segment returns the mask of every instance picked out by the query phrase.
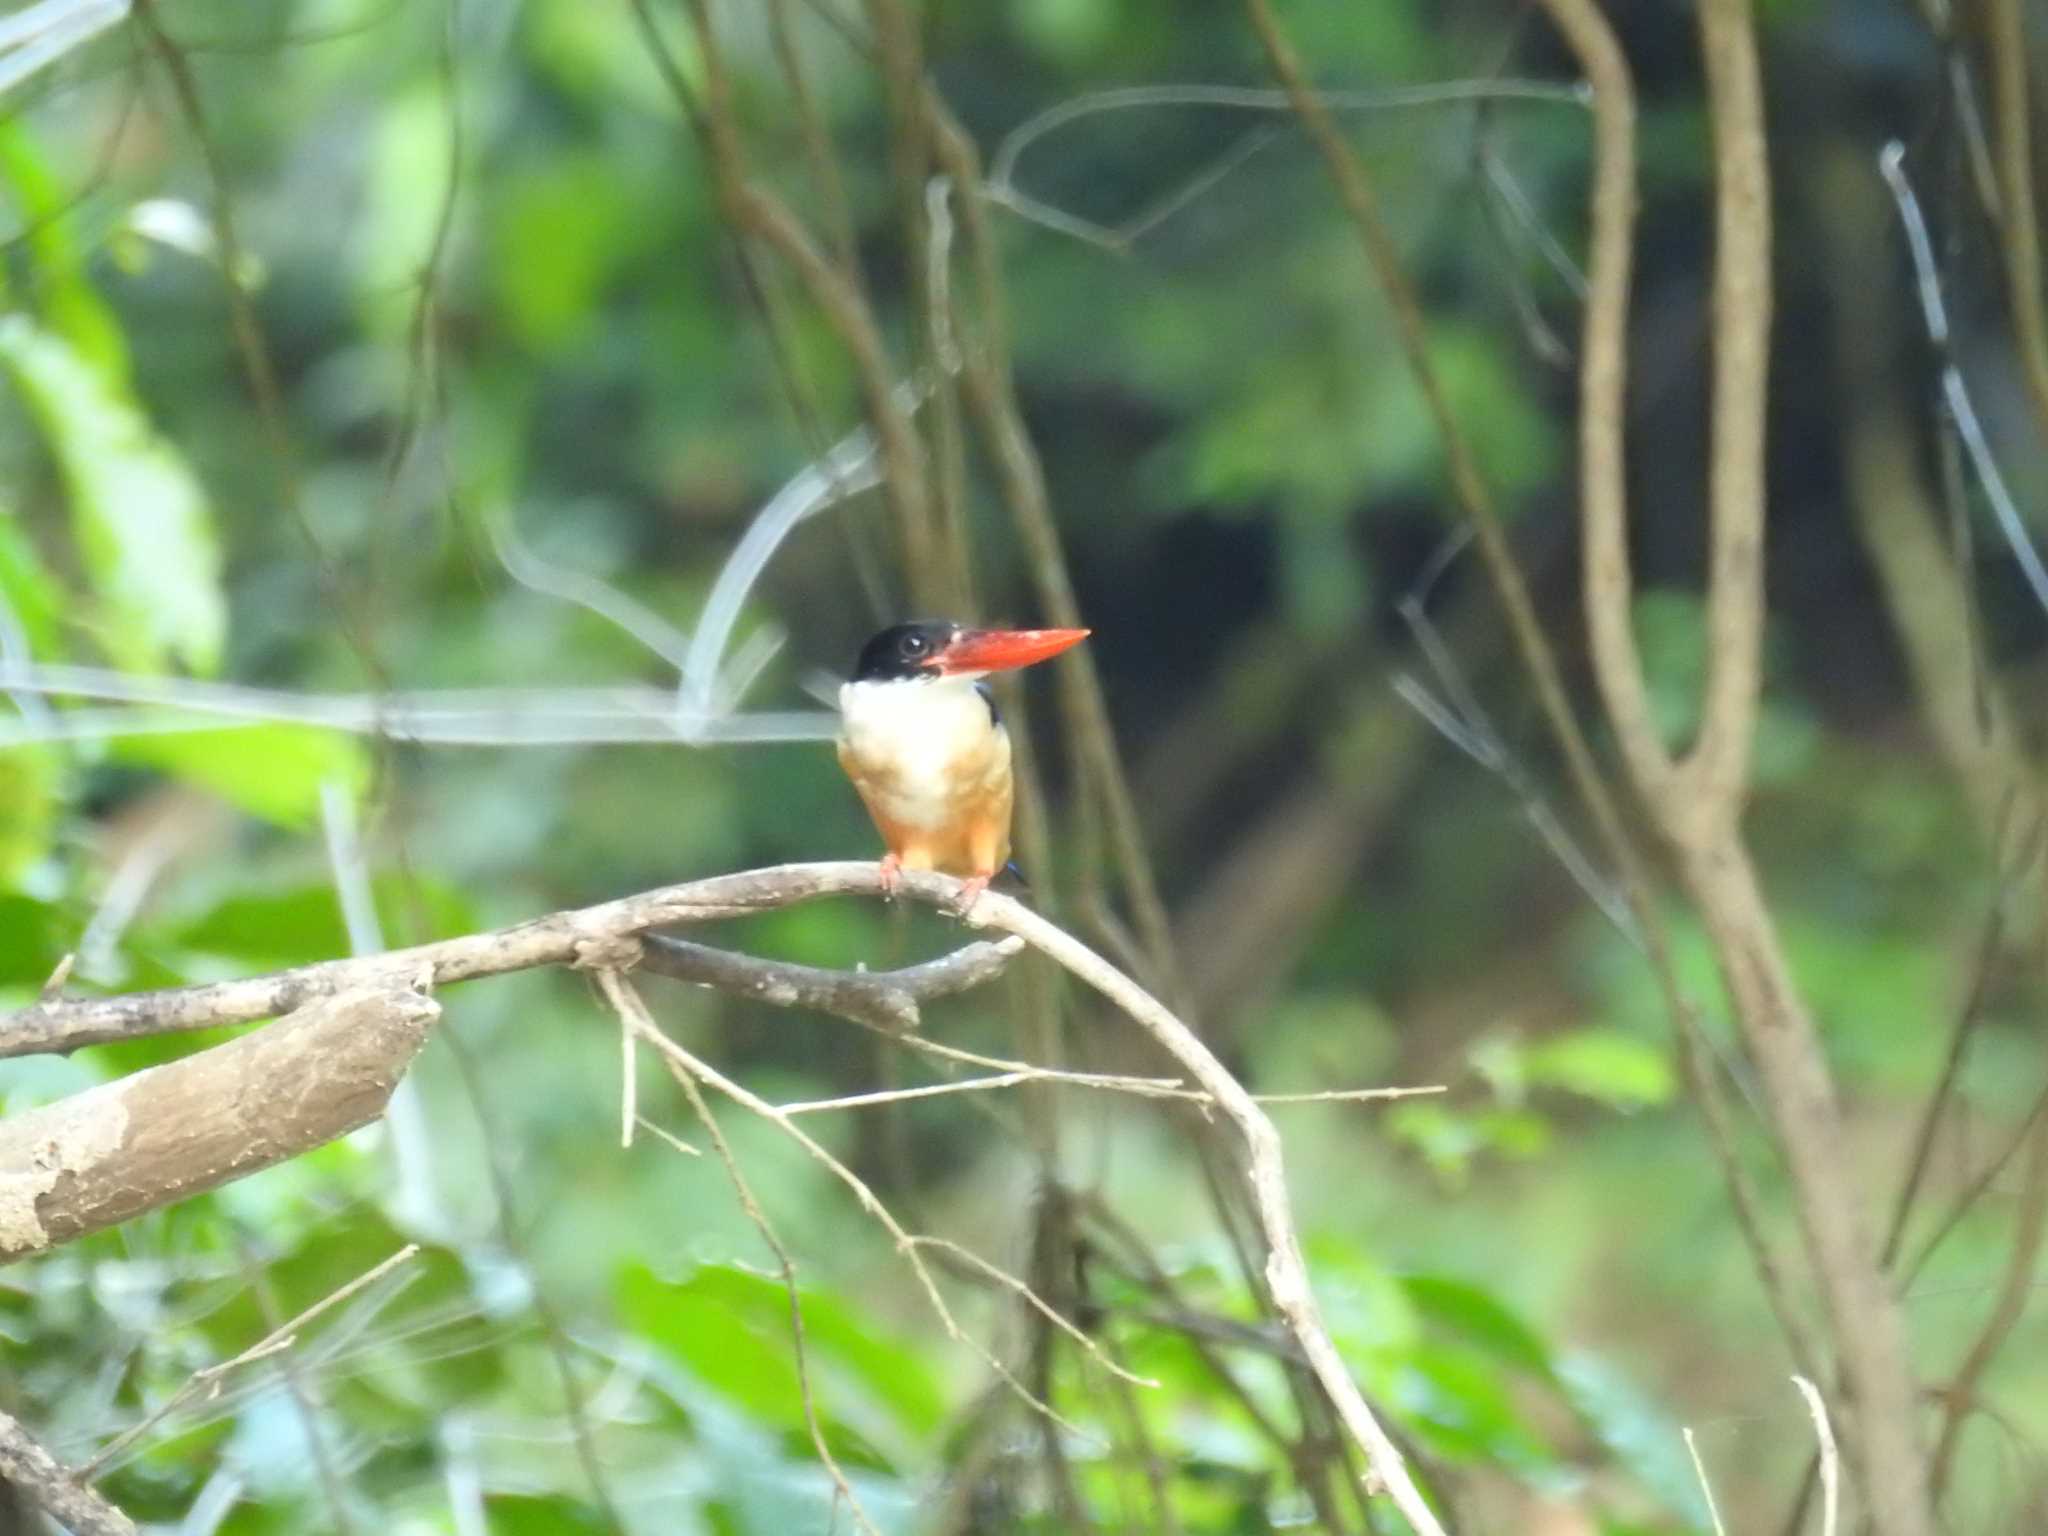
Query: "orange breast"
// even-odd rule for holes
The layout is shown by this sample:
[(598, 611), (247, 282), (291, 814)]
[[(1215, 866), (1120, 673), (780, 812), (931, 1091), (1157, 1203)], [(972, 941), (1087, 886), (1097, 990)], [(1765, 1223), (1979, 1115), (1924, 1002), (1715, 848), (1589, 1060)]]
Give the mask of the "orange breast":
[(946, 766), (943, 796), (917, 805), (917, 815), (908, 815), (903, 778), (890, 764), (865, 761), (842, 741), (838, 755), (885, 843), (905, 868), (934, 870), (963, 877), (994, 875), (1009, 858), (1013, 789), (1006, 738), (999, 753), (978, 752)]

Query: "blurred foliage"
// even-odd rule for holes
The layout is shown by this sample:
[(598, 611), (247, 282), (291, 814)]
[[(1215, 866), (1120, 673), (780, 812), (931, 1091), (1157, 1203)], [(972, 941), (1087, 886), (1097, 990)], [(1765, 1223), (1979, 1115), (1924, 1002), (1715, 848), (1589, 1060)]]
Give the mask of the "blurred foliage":
[[(1774, 1530), (1809, 1439), (1784, 1356), (1679, 1079), (1652, 976), (1529, 825), (1528, 806), (1406, 711), (1393, 678), (1426, 671), (1398, 605), (1422, 601), (1534, 783), (1552, 782), (1533, 711), (1470, 560), (1441, 569), (1443, 457), (1314, 157), (1278, 117), (1173, 105), (1080, 118), (1035, 143), (1016, 179), (1034, 197), (1109, 227), (1161, 213), (1122, 254), (1005, 214), (998, 225), (1018, 374), (1170, 902), (1191, 933), (1219, 891), (1259, 937), (1241, 970), (1190, 941), (1209, 1034), (1260, 1091), (1443, 1082), (1440, 1097), (1280, 1109), (1316, 1282), (1346, 1359), (1468, 1529), (1643, 1536), (1706, 1528), (1677, 1425), (1697, 1423), (1734, 1530)], [(825, 325), (798, 304), (778, 350), (736, 265), (699, 153), (625, 8), (574, 1), (162, 0), (206, 108), (209, 156), (138, 34), (119, 29), (19, 90), (0, 138), (8, 246), (0, 270), (0, 660), (322, 691), (673, 680), (630, 638), (510, 578), (485, 529), (510, 522), (544, 562), (606, 580), (685, 628), (753, 513), (857, 411), (852, 372)], [(716, 1164), (647, 1136), (619, 1151), (615, 1033), (577, 977), (524, 977), (461, 989), (385, 1126), (0, 1275), (1, 1401), (73, 1461), (410, 1240), (422, 1253), (122, 1452), (103, 1486), (138, 1517), (201, 1532), (760, 1533), (848, 1530), (818, 1439), (885, 1532), (1139, 1530), (1159, 1499), (1190, 1536), (1365, 1522), (1339, 1464), (1304, 1480), (1288, 1444), (1317, 1432), (1174, 1121), (1104, 1095), (1063, 1095), (1061, 1179), (1128, 1223), (1037, 1284), (1113, 1359), (1159, 1386), (1127, 1390), (1078, 1347), (1030, 1361), (1031, 1313), (962, 1265), (938, 1268), (959, 1317), (1064, 1417), (1048, 1428), (943, 1329), (889, 1241), (826, 1171), (757, 1119), (720, 1110), (735, 1155), (798, 1265), (794, 1298)], [(106, 739), (77, 705), (20, 693), (0, 720), (0, 1007), (29, 1000), (68, 952), (83, 986), (126, 989), (241, 974), (346, 952), (322, 806), (356, 809), (382, 939), (413, 943), (729, 867), (873, 851), (860, 811), (821, 747), (425, 747), (270, 721)], [(1792, 206), (1781, 260), (1773, 625), (1753, 828), (1798, 974), (1824, 1023), (1883, 1196), (1971, 979), (1996, 876), (1915, 716), (1875, 589), (1848, 547), (1824, 326), (1830, 288), (1891, 274), (1824, 271)], [(1554, 632), (1574, 655), (1572, 408), (1573, 271), (1583, 212), (1585, 114), (1575, 104), (1504, 99), (1348, 114), (1432, 313), (1432, 358), (1514, 525)], [(1685, 740), (1706, 662), (1697, 585), (1706, 160), (1687, 10), (1617, 7), (1644, 92), (1635, 469), (1644, 645), (1661, 729)], [(1010, 0), (924, 7), (930, 69), (986, 154), (1039, 111), (1131, 81), (1264, 82), (1255, 41), (1223, 0)], [(806, 1122), (917, 1227), (1025, 1273), (1054, 1206), (1012, 1113), (960, 1096)], [(1934, 129), (1940, 56), (1896, 6), (1768, 6), (1782, 185), (1813, 155)], [(1332, 87), (1564, 76), (1563, 55), (1525, 7), (1302, 0), (1288, 24)], [(870, 495), (798, 531), (743, 619), (788, 630), (754, 702), (790, 708), (898, 602), (885, 518)], [(663, 1023), (770, 1098), (857, 1093), (915, 1073), (844, 1025), (648, 984)], [(835, 5), (789, 10), (895, 344), (909, 332), (878, 82)], [(1998, 969), (1935, 1173), (1951, 1192), (2040, 1091), (2039, 998)], [(1956, 1528), (1988, 1530), (2038, 1486), (2048, 1335), (2035, 1308), (1986, 1384), (2003, 1416), (1966, 1436)], [(719, 941), (821, 965), (902, 964), (950, 942), (940, 920), (837, 903), (722, 927)], [(1976, 1206), (1907, 1299), (1930, 1378), (1959, 1355), (1999, 1271), (2010, 1206)], [(821, 212), (766, 27), (737, 0), (720, 6), (755, 164), (811, 217)], [(293, 462), (281, 465), (233, 339), (209, 161), (224, 175)], [(208, 1044), (204, 1035), (0, 1066), (10, 1112)], [(1974, 371), (2013, 481), (2039, 508), (2048, 462), (1986, 323)], [(989, 615), (1029, 616), (1021, 553), (977, 462), (968, 515)], [(1015, 1054), (1008, 983), (929, 1010), (947, 1043)], [(2030, 684), (2040, 623), (1981, 551), (1991, 650)], [(1073, 1065), (1153, 1070), (1114, 1020), (1073, 1002)], [(1696, 997), (1719, 998), (1707, 938), (1677, 913), (1678, 967)], [(701, 1147), (685, 1102), (647, 1070), (642, 1114)], [(1994, 269), (1969, 250), (1970, 311), (1993, 307)], [(703, 76), (672, 7), (654, 6), (693, 85)], [(1041, 761), (1060, 762), (1057, 720), (1024, 708)], [(1093, 845), (1063, 835), (1049, 900)]]

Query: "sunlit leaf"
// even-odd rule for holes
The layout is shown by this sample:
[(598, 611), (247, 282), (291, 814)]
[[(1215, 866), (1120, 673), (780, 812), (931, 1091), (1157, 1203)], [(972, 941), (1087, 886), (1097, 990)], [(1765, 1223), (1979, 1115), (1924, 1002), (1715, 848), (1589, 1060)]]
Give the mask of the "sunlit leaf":
[(109, 380), (125, 382), (129, 376), (128, 350), (118, 319), (88, 277), (82, 257), (73, 240), (70, 214), (77, 197), (51, 170), (25, 123), (19, 117), (0, 120), (0, 173), (17, 204), (33, 263), (33, 306), (48, 330), (65, 339), (87, 364)]
[[(800, 1289), (806, 1346), (851, 1375), (899, 1415), (907, 1425), (923, 1433), (937, 1429), (947, 1403), (923, 1359), (899, 1342), (886, 1339), (863, 1324), (844, 1300), (815, 1288)], [(790, 1314), (788, 1292), (779, 1279), (735, 1266), (701, 1265), (686, 1284), (697, 1293), (722, 1300), (736, 1311), (764, 1322), (786, 1322)]]
[(210, 789), (247, 813), (288, 828), (310, 825), (319, 815), (323, 785), (333, 783), (351, 797), (358, 796), (370, 779), (368, 752), (358, 739), (342, 733), (293, 724), (255, 724), (200, 731), (118, 737), (109, 748), (120, 760), (152, 767), (184, 781)]
[(1531, 1084), (1559, 1088), (1624, 1110), (1668, 1102), (1675, 1090), (1675, 1079), (1667, 1053), (1657, 1044), (1616, 1030), (1589, 1027), (1531, 1045), (1523, 1061)]
[(28, 989), (38, 988), (47, 980), (62, 953), (60, 934), (65, 930), (61, 915), (54, 907), (26, 896), (0, 893), (0, 986)]
[(0, 749), (0, 889), (4, 889), (47, 852), (56, 822), (61, 771), (57, 755), (45, 745), (30, 745)]
[(601, 311), (602, 286), (631, 258), (648, 233), (647, 222), (615, 164), (595, 156), (565, 159), (504, 189), (492, 271), (499, 298), (514, 329), (526, 343), (542, 351), (558, 347), (587, 330)]
[[(147, 923), (140, 929), (148, 947), (230, 958), (249, 968), (283, 967), (347, 955), (351, 941), (332, 880), (322, 879), (309, 883), (275, 887), (239, 887), (199, 912), (183, 912)], [(475, 931), (480, 922), (465, 893), (445, 882), (418, 876), (385, 875), (371, 881), (373, 903), (389, 938), (423, 942)]]
[(19, 520), (0, 508), (0, 602), (13, 619), (32, 654), (48, 661), (59, 651), (60, 620), (66, 597), (56, 577), (48, 570)]
[(498, 1536), (599, 1536), (613, 1529), (600, 1513), (586, 1504), (561, 1495), (539, 1496), (498, 1492), (490, 1495), (485, 1505), (488, 1529)]
[[(638, 1266), (627, 1269), (621, 1280), (622, 1307), (700, 1378), (763, 1420), (793, 1429), (804, 1425), (800, 1382), (795, 1363), (788, 1292), (779, 1280), (731, 1265), (704, 1264), (680, 1282), (667, 1282)], [(844, 1302), (811, 1288), (801, 1290), (806, 1358), (816, 1381), (829, 1381), (835, 1413), (855, 1390), (884, 1407), (897, 1426), (920, 1435), (936, 1430), (946, 1405), (924, 1361), (905, 1345), (885, 1341), (856, 1319)]]
[(0, 317), (0, 365), (5, 367), (62, 471), (81, 551), (101, 600), (99, 628), (110, 652), (127, 667), (153, 671), (172, 659), (202, 674), (217, 668), (225, 635), (226, 611), (220, 584), (221, 558), (211, 512), (199, 484), (177, 451), (155, 432), (132, 397), (81, 356), (69, 343), (18, 314)]

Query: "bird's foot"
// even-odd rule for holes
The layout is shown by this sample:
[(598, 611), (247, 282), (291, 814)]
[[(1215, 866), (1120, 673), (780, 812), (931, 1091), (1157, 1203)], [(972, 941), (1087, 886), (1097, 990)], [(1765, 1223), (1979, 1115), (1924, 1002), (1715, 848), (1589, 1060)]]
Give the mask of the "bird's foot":
[(879, 881), (884, 899), (892, 902), (896, 900), (902, 888), (902, 866), (899, 856), (891, 850), (879, 862), (878, 869)]
[(992, 878), (990, 874), (979, 874), (963, 880), (952, 906), (954, 916), (963, 920), (968, 918), (981, 896), (988, 887)]

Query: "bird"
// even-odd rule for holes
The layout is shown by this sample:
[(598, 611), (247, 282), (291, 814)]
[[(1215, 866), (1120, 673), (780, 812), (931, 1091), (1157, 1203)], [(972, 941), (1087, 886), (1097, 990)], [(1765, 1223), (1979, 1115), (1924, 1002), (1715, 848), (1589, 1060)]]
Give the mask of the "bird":
[(966, 913), (1009, 859), (1013, 795), (1010, 737), (984, 679), (989, 673), (1027, 666), (1066, 651), (1092, 633), (1086, 628), (1024, 629), (973, 628), (950, 620), (912, 620), (882, 629), (861, 648), (852, 678), (840, 688), (839, 760), (886, 845), (880, 868), (882, 891), (893, 899), (903, 870), (934, 870), (963, 878), (957, 909)]

